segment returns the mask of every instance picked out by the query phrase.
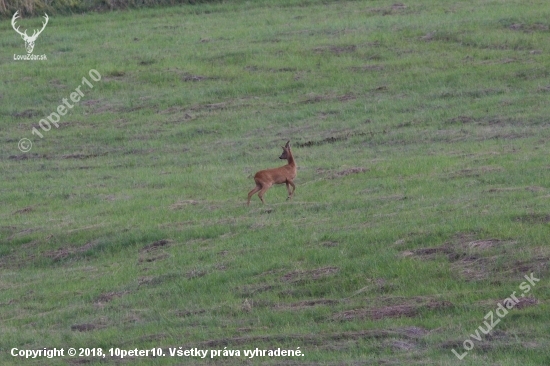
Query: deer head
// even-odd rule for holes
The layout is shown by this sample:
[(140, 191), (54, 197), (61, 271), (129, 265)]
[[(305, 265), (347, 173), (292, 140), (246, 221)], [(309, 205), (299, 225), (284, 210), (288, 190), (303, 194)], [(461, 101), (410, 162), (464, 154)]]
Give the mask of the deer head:
[(282, 146), (283, 151), (282, 155), (278, 158), (286, 160), (291, 156), (290, 149), (290, 141), (287, 141), (286, 145), (283, 148)]
[(18, 26), (17, 29), (15, 24), (18, 17), (18, 12), (20, 11), (17, 11), (12, 18), (12, 19), (11, 23), (13, 28), (17, 33), (21, 35), (21, 36), (25, 42), (25, 47), (27, 51), (28, 54), (32, 53), (34, 46), (34, 44), (37, 38), (44, 29), (46, 26), (48, 22), (48, 17), (46, 13), (44, 17), (45, 18), (45, 22), (43, 22), (43, 26), (41, 30), (37, 32), (37, 30), (34, 30), (32, 36), (28, 36), (26, 33), (26, 29), (24, 33), (20, 31)]

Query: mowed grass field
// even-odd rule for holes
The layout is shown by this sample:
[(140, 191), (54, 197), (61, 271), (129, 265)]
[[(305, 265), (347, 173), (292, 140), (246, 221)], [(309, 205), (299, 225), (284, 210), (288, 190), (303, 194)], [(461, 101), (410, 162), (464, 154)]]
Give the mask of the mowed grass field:
[[(550, 164), (548, 158), (550, 134), (550, 3), (542, 1), (345, 1), (288, 1), (226, 3), (55, 17), (36, 41), (34, 54), (47, 54), (48, 61), (14, 61), (12, 54), (25, 54), (24, 43), (5, 19), (0, 28), (0, 173), (0, 363), (4, 365), (201, 365), (205, 364), (332, 365), (546, 365), (550, 364), (550, 243)], [(294, 199), (287, 202), (285, 185), (269, 189), (264, 206), (255, 195), (249, 207), (245, 206), (255, 171), (284, 165), (278, 157), (288, 139), (299, 168)], [(105, 359), (84, 354), (73, 357), (25, 359), (11, 356), (11, 349), (71, 348), (102, 348)], [(110, 357), (109, 349), (162, 349), (166, 357)], [(244, 350), (301, 350), (303, 357), (244, 357)], [(38, 123), (55, 112), (65, 98), (74, 106), (47, 132)], [(170, 357), (170, 350), (208, 349), (208, 357)], [(519, 302), (505, 314), (497, 305), (514, 293)], [(240, 356), (209, 357), (211, 349), (240, 352)], [(33, 148), (25, 154), (17, 148), (19, 139), (30, 138)], [(40, 18), (19, 20), (23, 27), (40, 27)], [(76, 104), (69, 99), (78, 86), (83, 95)], [(539, 279), (525, 292), (526, 275)], [(480, 327), (499, 321), (486, 335)]]

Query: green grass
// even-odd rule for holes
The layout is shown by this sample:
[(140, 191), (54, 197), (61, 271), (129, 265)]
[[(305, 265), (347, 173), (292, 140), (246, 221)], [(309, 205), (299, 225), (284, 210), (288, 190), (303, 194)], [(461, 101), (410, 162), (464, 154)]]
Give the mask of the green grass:
[[(550, 4), (536, 1), (471, 1), (409, 1), (404, 8), (390, 1), (348, 2), (287, 1), (281, 2), (232, 2), (52, 18), (36, 43), (34, 54), (47, 54), (48, 61), (13, 61), (11, 54), (24, 54), (23, 42), (8, 25), (1, 30), (0, 139), (0, 324), (0, 363), (8, 365), (120, 364), (120, 358), (71, 357), (27, 360), (10, 356), (10, 349), (77, 348), (164, 349), (166, 358), (129, 357), (127, 362), (135, 365), (227, 364), (544, 365), (550, 363), (549, 314), (550, 166), (548, 162), (550, 77), (548, 16)], [(256, 171), (281, 165), (280, 146), (290, 139), (299, 168), (294, 199), (287, 202), (285, 185), (268, 190), (264, 207), (255, 195), (248, 208), (245, 201)], [(531, 272), (540, 280), (514, 309), (460, 361), (450, 351), (463, 352), (463, 342), (483, 324), (484, 316), (514, 292)], [(81, 86), (84, 97), (48, 132), (37, 125), (80, 85), (85, 76), (94, 87)], [(241, 351), (241, 357), (168, 357), (170, 348)], [(259, 357), (245, 360), (243, 352), (256, 349), (301, 349), (303, 357)], [(32, 150), (24, 154), (16, 148), (21, 137), (33, 140)], [(99, 81), (90, 80), (90, 68), (102, 74)], [(31, 134), (33, 126), (43, 133), (43, 139)]]

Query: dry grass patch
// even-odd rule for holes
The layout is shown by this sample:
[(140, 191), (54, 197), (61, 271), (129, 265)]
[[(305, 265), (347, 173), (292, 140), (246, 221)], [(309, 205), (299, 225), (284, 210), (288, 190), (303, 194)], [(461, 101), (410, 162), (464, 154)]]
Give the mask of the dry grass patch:
[(359, 167), (353, 167), (355, 168), (350, 168), (338, 171), (332, 174), (329, 178), (332, 179), (348, 176), (347, 175), (362, 173), (368, 171), (368, 169), (367, 168)]
[(454, 305), (448, 301), (438, 300), (432, 299), (424, 303), (418, 303), (419, 298), (410, 298), (412, 299), (407, 299), (402, 303), (364, 309), (362, 308), (344, 311), (333, 315), (332, 319), (336, 320), (347, 321), (366, 318), (374, 320), (378, 320), (386, 318), (413, 317), (417, 316), (422, 310), (437, 310), (451, 307)]
[(200, 202), (196, 200), (182, 200), (184, 201), (179, 201), (171, 205), (170, 208), (172, 210), (176, 210), (184, 208), (187, 206), (191, 205), (194, 206), (198, 205)]
[[(284, 334), (266, 335), (244, 336), (214, 339), (192, 344), (184, 345), (184, 348), (198, 347), (211, 348), (229, 346), (235, 346), (259, 343), (272, 344), (287, 344), (294, 345), (299, 344), (305, 346), (317, 346), (324, 347), (329, 346), (335, 342), (346, 340), (380, 339), (395, 338), (416, 339), (421, 338), (428, 333), (421, 328), (412, 327), (410, 328), (378, 329), (370, 330), (353, 331), (310, 334)], [(411, 328), (416, 328), (419, 332), (415, 331), (411, 332)]]
[(112, 291), (114, 292), (110, 292), (104, 293), (97, 297), (96, 302), (95, 300), (94, 305), (97, 307), (102, 307), (107, 303), (112, 301), (117, 298), (119, 298), (131, 292), (129, 291)]
[(508, 270), (514, 273), (520, 274), (539, 273), (548, 271), (550, 260), (549, 256), (540, 255), (529, 259), (520, 261), (516, 261), (511, 264), (507, 266)]
[(350, 67), (349, 70), (353, 72), (358, 72), (377, 71), (381, 71), (385, 69), (385, 66), (383, 65), (364, 65), (362, 66), (358, 66)]
[(292, 283), (303, 282), (311, 280), (318, 280), (322, 278), (336, 274), (339, 270), (339, 268), (330, 266), (328, 267), (324, 267), (311, 270), (301, 270), (290, 272), (281, 277), (281, 281)]
[(469, 178), (475, 177), (479, 177), (486, 174), (504, 171), (504, 168), (497, 166), (481, 166), (481, 167), (461, 169), (461, 170), (450, 173), (447, 176), (448, 179)]
[(277, 310), (298, 310), (310, 308), (317, 306), (324, 305), (329, 306), (338, 304), (341, 301), (332, 299), (315, 299), (313, 300), (306, 300), (292, 303), (288, 304), (278, 304), (272, 307)]
[(196, 309), (194, 310), (176, 310), (174, 314), (178, 317), (186, 317), (203, 314), (207, 312), (206, 311), (205, 309)]
[(465, 279), (471, 281), (477, 281), (487, 279), (496, 272), (501, 272), (506, 271), (507, 267), (501, 265), (497, 267), (496, 263), (501, 259), (501, 254), (498, 253), (501, 249), (515, 246), (518, 242), (509, 240), (504, 240), (492, 238), (482, 239), (475, 239), (476, 234), (468, 233), (457, 233), (451, 240), (439, 246), (409, 250), (401, 252), (401, 257), (414, 257), (423, 260), (434, 260), (439, 256), (444, 256), (451, 264), (451, 268), (456, 271)]
[(72, 255), (84, 253), (88, 251), (93, 249), (100, 244), (97, 240), (89, 242), (84, 245), (80, 247), (64, 247), (53, 251), (49, 251), (42, 254), (43, 256), (57, 261), (68, 257)]

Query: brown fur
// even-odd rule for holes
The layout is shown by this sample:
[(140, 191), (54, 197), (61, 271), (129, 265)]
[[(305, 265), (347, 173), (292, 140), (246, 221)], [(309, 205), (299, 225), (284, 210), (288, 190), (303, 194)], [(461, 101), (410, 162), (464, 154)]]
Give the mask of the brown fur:
[[(274, 184), (286, 184), (288, 195), (287, 199), (291, 199), (295, 190), (295, 185), (293, 181), (297, 173), (297, 168), (291, 151), (290, 142), (289, 140), (283, 148), (283, 152), (279, 159), (285, 159), (289, 162), (287, 165), (277, 168), (269, 169), (260, 171), (255, 174), (254, 178), (256, 185), (248, 194), (248, 198), (247, 205), (249, 205), (252, 196), (258, 192), (258, 196), (264, 205), (265, 203), (263, 197), (266, 191)], [(290, 186), (292, 186), (292, 190), (291, 192)]]

